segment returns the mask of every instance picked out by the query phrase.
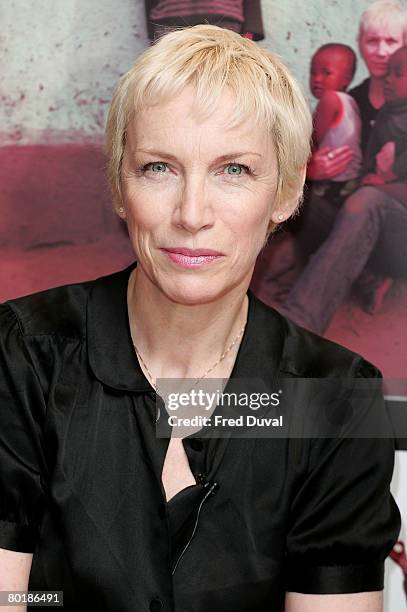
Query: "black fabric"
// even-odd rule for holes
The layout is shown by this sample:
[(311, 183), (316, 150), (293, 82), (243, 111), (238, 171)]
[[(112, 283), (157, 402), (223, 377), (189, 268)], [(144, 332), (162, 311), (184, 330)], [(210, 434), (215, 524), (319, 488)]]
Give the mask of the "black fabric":
[[(376, 188), (401, 202), (407, 208), (407, 99), (402, 98), (387, 102), (380, 110), (377, 116), (374, 129), (372, 131), (370, 136), (364, 161), (364, 165), (363, 174), (376, 173), (376, 157), (384, 145), (390, 141), (395, 144), (395, 160), (392, 166), (392, 171), (394, 175), (394, 180), (377, 186)], [(405, 237), (403, 232), (400, 240), (395, 240), (396, 246), (395, 251), (403, 245)], [(401, 273), (405, 272), (405, 261), (403, 261)], [(382, 255), (382, 252), (376, 249), (377, 255)], [(390, 244), (394, 241), (394, 237), (391, 238)]]
[(304, 593), (308, 593), (310, 589), (321, 594), (343, 593), (345, 589), (349, 589), (349, 582), (353, 583), (350, 592), (372, 591), (383, 589), (384, 583), (384, 568), (382, 563), (366, 563), (361, 565), (331, 566), (324, 566), (322, 567), (311, 565), (304, 566), (301, 562), (297, 564), (291, 563), (287, 569), (287, 590), (296, 590)]
[(307, 181), (305, 186), (303, 203), (300, 214), (292, 218), (285, 224), (285, 228), (295, 235), (297, 249), (301, 260), (307, 261), (310, 256), (320, 247), (330, 234), (335, 224), (338, 213), (345, 199), (338, 193), (344, 184), (343, 182), (337, 183), (332, 181), (327, 193), (322, 196), (317, 195), (314, 189), (314, 185), (313, 181)]
[(361, 146), (363, 157), (365, 154), (369, 139), (379, 111), (380, 109), (373, 106), (369, 99), (370, 78), (367, 79), (347, 92), (355, 99), (359, 109), (361, 121)]
[[(135, 263), (122, 271), (93, 281), (60, 287), (7, 302), (0, 307), (0, 547), (34, 553), (29, 590), (64, 590), (64, 610), (140, 611), (161, 605), (163, 611), (183, 612), (281, 610), (286, 590), (314, 593), (337, 593), (382, 589), (383, 563), (399, 534), (400, 516), (389, 490), (395, 447), (391, 439), (241, 439), (200, 435), (182, 440), (196, 483), (167, 501), (160, 477), (169, 439), (155, 437), (155, 393), (141, 370), (132, 347), (127, 312), (127, 282)], [(357, 354), (299, 328), (250, 294), (248, 321), (230, 380), (258, 377), (270, 387), (278, 377), (379, 377), (380, 373)]]
[(387, 102), (380, 110), (377, 116), (374, 129), (371, 134), (368, 145), (364, 162), (364, 175), (370, 172), (374, 173), (376, 168), (376, 156), (385, 143), (391, 141), (395, 143), (395, 163), (392, 169), (398, 179), (407, 179), (406, 157), (407, 145), (407, 99), (402, 98)]
[(253, 40), (259, 41), (265, 38), (261, 4), (261, 0), (244, 0), (243, 4), (244, 24), (230, 18), (229, 14), (221, 15), (210, 15), (212, 14), (200, 15), (196, 14), (188, 16), (182, 16), (151, 21), (150, 16), (151, 10), (158, 4), (158, 0), (145, 0), (145, 10), (147, 22), (147, 29), (148, 35), (151, 41), (155, 40), (157, 33), (160, 33), (160, 26), (167, 28), (192, 26), (201, 23), (208, 23), (222, 27), (228, 28), (243, 34), (250, 32), (253, 36)]

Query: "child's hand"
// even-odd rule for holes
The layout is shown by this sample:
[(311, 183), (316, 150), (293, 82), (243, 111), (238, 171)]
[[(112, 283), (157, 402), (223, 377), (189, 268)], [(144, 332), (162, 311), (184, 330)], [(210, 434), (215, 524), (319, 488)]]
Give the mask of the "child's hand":
[(381, 176), (385, 183), (395, 179), (397, 177), (393, 174), (392, 169), (395, 159), (395, 142), (391, 141), (385, 143), (379, 152), (376, 156), (376, 174)]
[(334, 149), (326, 146), (316, 150), (313, 153), (307, 169), (307, 177), (311, 180), (328, 180), (344, 171), (352, 159), (353, 157), (353, 151), (348, 145), (344, 145)]
[(363, 177), (363, 178), (361, 182), (362, 185), (373, 185), (371, 186), (377, 185), (381, 185), (385, 183), (385, 180), (380, 176), (376, 174), (370, 173)]

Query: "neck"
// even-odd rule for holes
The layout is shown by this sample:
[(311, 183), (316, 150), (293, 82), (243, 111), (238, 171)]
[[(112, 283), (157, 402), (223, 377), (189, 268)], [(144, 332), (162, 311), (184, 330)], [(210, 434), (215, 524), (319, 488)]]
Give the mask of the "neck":
[[(128, 288), (128, 308), (131, 333), (134, 343), (154, 378), (196, 378), (213, 365), (238, 335), (247, 318), (248, 300), (246, 294), (250, 280), (243, 286), (240, 285), (215, 301), (207, 304), (189, 305), (179, 304), (172, 301), (146, 276), (141, 267), (137, 266), (130, 276)], [(241, 336), (239, 340), (221, 364), (231, 370), (241, 340)], [(224, 372), (218, 368), (211, 374), (215, 377), (223, 377)]]
[(384, 94), (384, 78), (370, 77), (369, 92), (369, 99), (374, 108), (379, 108), (384, 105), (385, 101)]

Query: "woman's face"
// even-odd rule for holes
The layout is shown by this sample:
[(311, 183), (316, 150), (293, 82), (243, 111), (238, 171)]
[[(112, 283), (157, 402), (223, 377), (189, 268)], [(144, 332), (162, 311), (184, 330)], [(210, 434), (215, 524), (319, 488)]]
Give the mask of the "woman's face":
[(181, 94), (169, 102), (146, 108), (138, 114), (128, 130), (123, 162), (122, 179), (123, 206), (130, 237), (141, 273), (146, 274), (152, 283), (172, 301), (187, 304), (209, 303), (241, 285), (245, 290), (250, 280), (256, 259), (265, 239), (270, 219), (279, 220), (273, 206), (277, 180), (277, 163), (273, 145), (262, 130), (250, 122), (227, 131), (222, 126), (234, 110), (234, 99), (228, 91), (219, 100), (216, 111), (209, 118), (199, 122), (190, 112), (195, 89), (187, 86)]
[(359, 44), (360, 52), (365, 62), (371, 77), (380, 78), (384, 78), (386, 74), (389, 59), (393, 53), (403, 45), (403, 30), (401, 25), (393, 25), (392, 28), (388, 27), (384, 27), (371, 28), (361, 33), (359, 40)]

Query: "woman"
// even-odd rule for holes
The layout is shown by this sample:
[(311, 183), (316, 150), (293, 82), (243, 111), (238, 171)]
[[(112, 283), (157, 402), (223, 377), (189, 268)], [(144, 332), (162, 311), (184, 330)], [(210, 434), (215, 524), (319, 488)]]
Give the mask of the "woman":
[(298, 86), (278, 58), (237, 33), (207, 24), (166, 34), (141, 55), (131, 70), (121, 78), (109, 115), (107, 133), (110, 174), (116, 211), (126, 222), (138, 264), (94, 281), (53, 289), (5, 303), (1, 309), (2, 365), (2, 423), (0, 434), (2, 589), (63, 590), (65, 610), (280, 610), (286, 600), (286, 611), (315, 610), (382, 609), (383, 564), (399, 533), (399, 515), (389, 489), (393, 465), (393, 439), (372, 440), (251, 437), (214, 436), (203, 427), (201, 436), (155, 437), (155, 425), (164, 409), (155, 392), (159, 379), (192, 379), (192, 385), (211, 377), (274, 388), (275, 380), (299, 376), (348, 380), (380, 376), (376, 368), (344, 348), (304, 332), (247, 292), (256, 259), (270, 231), (294, 212), (301, 197), (311, 129), (310, 114)]
[[(287, 295), (281, 310), (299, 324), (317, 333), (324, 333), (336, 311), (369, 261), (382, 274), (405, 275), (407, 213), (406, 204), (390, 194), (371, 186), (362, 187), (345, 200), (332, 194), (329, 199), (316, 196), (312, 192), (312, 181), (329, 179), (343, 171), (350, 162), (351, 154), (349, 146), (332, 150), (322, 149), (314, 153), (306, 175), (311, 180), (308, 200), (304, 208), (304, 212), (295, 230), (303, 252), (307, 257), (312, 256), (304, 270)], [(377, 114), (385, 102), (384, 91), (388, 62), (393, 53), (407, 42), (407, 9), (397, 0), (377, 0), (361, 16), (358, 41), (360, 51), (369, 72), (369, 78), (349, 92), (357, 102), (362, 119), (362, 152), (366, 154), (366, 149)], [(379, 162), (384, 168), (392, 165), (389, 149), (384, 146)], [(366, 309), (373, 312), (375, 308), (375, 294), (370, 291), (365, 297)], [(375, 252), (375, 262), (370, 258)]]

